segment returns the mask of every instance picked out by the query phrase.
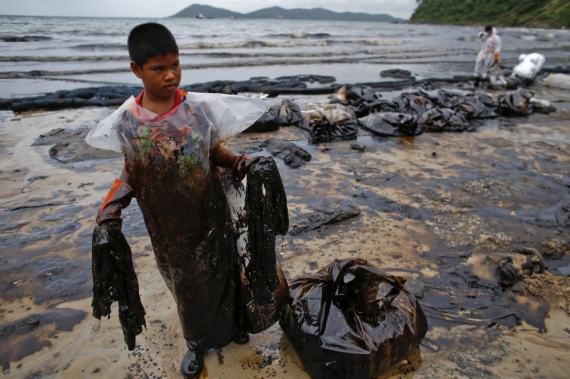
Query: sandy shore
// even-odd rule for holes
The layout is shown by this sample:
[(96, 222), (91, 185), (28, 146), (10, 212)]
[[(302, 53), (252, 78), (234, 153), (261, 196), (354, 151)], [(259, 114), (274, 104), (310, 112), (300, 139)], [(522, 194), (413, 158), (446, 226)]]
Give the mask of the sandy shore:
[[(491, 120), (481, 124), (476, 132), (459, 134), (424, 134), (415, 138), (378, 138), (361, 131), (358, 142), (367, 146), (365, 153), (352, 150), (349, 142), (310, 146), (299, 128), (289, 127), (273, 133), (240, 135), (229, 143), (230, 150), (266, 155), (260, 144), (269, 137), (293, 141), (311, 153), (314, 159), (301, 169), (290, 169), (278, 161), (286, 189), (292, 225), (300, 225), (326, 201), (329, 206), (348, 203), (358, 206), (362, 214), (352, 219), (280, 240), (277, 247), (289, 280), (327, 265), (335, 258), (360, 257), (369, 260), (387, 272), (408, 278), (408, 288), (418, 296), (429, 317), (430, 329), (423, 345), (381, 378), (506, 377), (567, 378), (570, 358), (570, 279), (559, 272), (570, 265), (570, 228), (561, 226), (555, 212), (570, 201), (570, 93), (538, 91), (537, 97), (550, 99), (559, 111), (550, 115), (533, 115), (527, 118)], [(54, 144), (31, 146), (38, 137), (58, 128), (74, 130), (91, 127), (112, 111), (103, 107), (15, 115), (10, 112), (0, 112), (0, 357), (4, 378), (177, 378), (185, 349), (174, 302), (158, 272), (140, 211), (134, 202), (124, 213), (124, 232), (132, 248), (148, 325), (133, 353), (126, 350), (115, 306), (110, 321), (91, 318), (91, 238), (96, 210), (122, 167), (122, 158), (93, 157), (80, 145), (49, 155)], [(203, 378), (309, 378), (288, 341), (277, 325), (242, 346), (233, 345), (208, 354)], [(515, 245), (536, 248), (546, 257), (547, 272), (531, 276), (511, 289), (501, 290), (495, 274), (497, 256), (510, 253)], [(325, 96), (293, 99), (308, 108), (329, 102)]]

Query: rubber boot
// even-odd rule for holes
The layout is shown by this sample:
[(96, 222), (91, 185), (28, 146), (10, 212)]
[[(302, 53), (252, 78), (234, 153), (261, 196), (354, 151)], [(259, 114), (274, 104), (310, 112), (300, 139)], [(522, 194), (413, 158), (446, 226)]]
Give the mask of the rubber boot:
[(182, 362), (181, 369), (184, 379), (198, 379), (204, 367), (204, 353), (192, 350), (189, 349), (186, 354)]
[(233, 342), (240, 345), (242, 345), (248, 343), (250, 339), (249, 338), (249, 333), (248, 333), (244, 331), (241, 331), (234, 337)]

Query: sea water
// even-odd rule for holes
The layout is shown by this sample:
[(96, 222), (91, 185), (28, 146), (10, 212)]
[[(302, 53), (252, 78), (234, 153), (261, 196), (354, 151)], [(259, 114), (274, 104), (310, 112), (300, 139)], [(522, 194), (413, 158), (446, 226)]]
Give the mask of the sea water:
[[(384, 80), (378, 75), (382, 70), (396, 68), (409, 70), (416, 78), (437, 77), (448, 77), (471, 74), (480, 43), (477, 37), (480, 27), (399, 24), (374, 22), (263, 20), (172, 18), (155, 19), (34, 17), (0, 16), (0, 98), (35, 95), (62, 89), (109, 85), (136, 85), (141, 83), (130, 71), (126, 42), (129, 31), (138, 24), (151, 21), (162, 23), (172, 31), (180, 47), (180, 58), (183, 69), (182, 85), (218, 80), (246, 80), (255, 76), (275, 77), (302, 74), (333, 75), (341, 83), (370, 82)], [(501, 64), (513, 67), (520, 53), (541, 52), (547, 59), (545, 67), (567, 64), (570, 59), (570, 31), (548, 29), (498, 28), (503, 44)]]

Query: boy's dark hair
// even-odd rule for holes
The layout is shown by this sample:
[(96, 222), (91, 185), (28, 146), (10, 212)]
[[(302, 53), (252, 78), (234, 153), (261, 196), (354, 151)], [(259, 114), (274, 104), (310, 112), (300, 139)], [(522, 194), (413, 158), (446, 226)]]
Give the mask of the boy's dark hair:
[(484, 30), (487, 31), (491, 31), (493, 28), (493, 26), (489, 25), (487, 25)]
[(171, 32), (163, 25), (156, 23), (145, 23), (137, 26), (132, 29), (128, 38), (128, 48), (130, 59), (136, 63), (138, 67), (142, 69), (143, 65), (151, 58), (158, 55), (165, 56), (170, 53), (179, 54), (178, 46), (175, 39)]

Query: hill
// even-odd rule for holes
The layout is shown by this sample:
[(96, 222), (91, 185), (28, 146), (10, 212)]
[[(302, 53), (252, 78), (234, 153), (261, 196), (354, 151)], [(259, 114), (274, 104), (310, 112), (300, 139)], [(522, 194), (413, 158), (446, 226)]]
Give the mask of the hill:
[(374, 14), (362, 13), (344, 12), (340, 13), (321, 8), (307, 9), (295, 8), (297, 9), (286, 9), (279, 7), (274, 7), (266, 8), (245, 14), (201, 4), (193, 4), (170, 17), (195, 17), (201, 13), (206, 17), (211, 18), (225, 18), (260, 19), (277, 19), (300, 20), (320, 20), (343, 21), (362, 21), (385, 22), (396, 22), (404, 20), (393, 17), (387, 14)]
[(242, 18), (243, 16), (241, 13), (235, 12), (221, 8), (213, 7), (208, 5), (196, 4), (192, 4), (170, 17), (197, 17), (200, 13), (207, 17), (216, 18), (228, 18), (232, 17), (237, 18)]
[(461, 24), (469, 25), (478, 24), (490, 24), (500, 26), (553, 27), (551, 28), (570, 27), (570, 1), (566, 0), (450, 0), (419, 0), (420, 4), (412, 16), (410, 22), (418, 23)]

